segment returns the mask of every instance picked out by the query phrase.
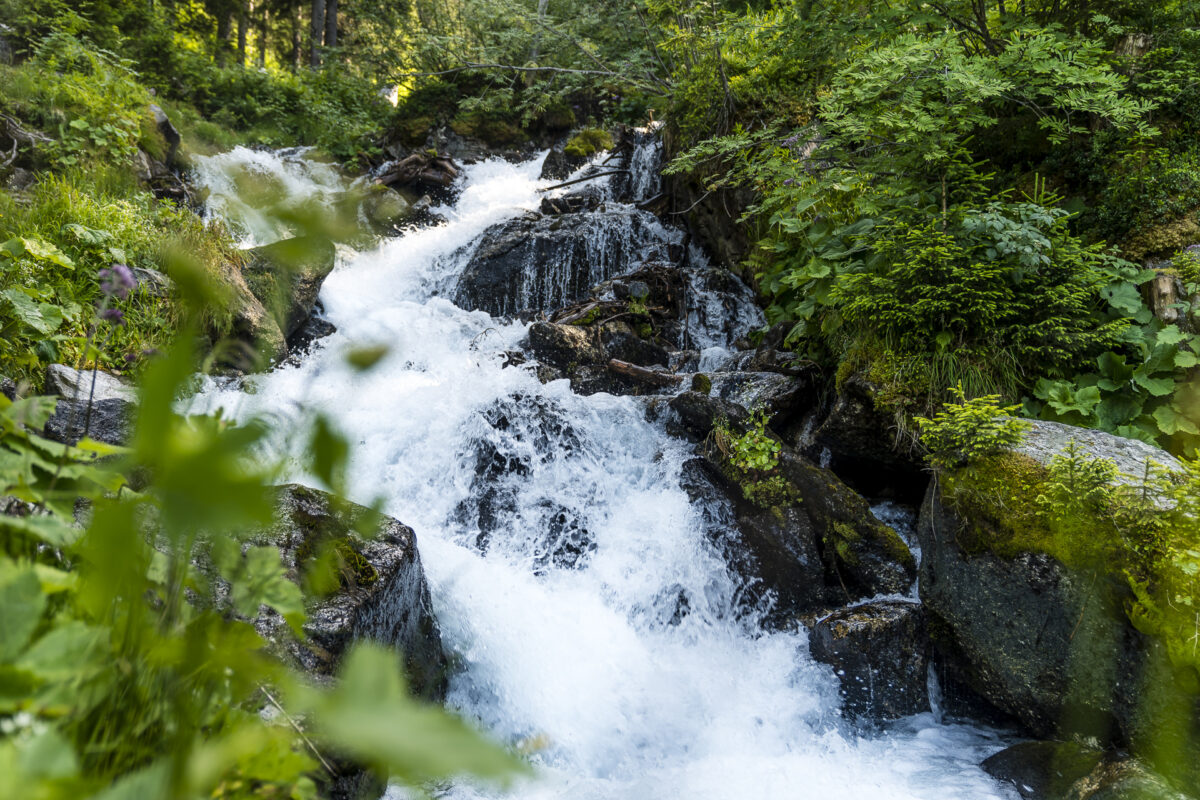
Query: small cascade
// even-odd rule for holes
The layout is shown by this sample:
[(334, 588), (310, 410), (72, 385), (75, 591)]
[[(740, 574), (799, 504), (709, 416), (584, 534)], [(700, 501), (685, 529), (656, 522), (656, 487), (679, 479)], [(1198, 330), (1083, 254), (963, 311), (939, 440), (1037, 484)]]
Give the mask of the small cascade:
[(660, 194), (662, 190), (662, 168), (663, 144), (659, 131), (662, 124), (652, 123), (649, 127), (635, 130), (632, 135), (633, 141), (629, 164), (628, 195), (629, 201), (636, 204), (650, 199)]
[(681, 233), (665, 228), (652, 214), (622, 204), (610, 203), (602, 210), (558, 215), (522, 217), (489, 230), (477, 242), (451, 256), (452, 260), (468, 263), (457, 279), (454, 295), (457, 306), (483, 310), (498, 316), (514, 316), (524, 312), (557, 308), (582, 299), (595, 284), (630, 271), (647, 261), (667, 261), (682, 240)]
[(253, 149), (240, 146), (215, 156), (195, 158), (192, 182), (203, 189), (206, 214), (209, 219), (220, 219), (238, 239), (239, 247), (245, 249), (272, 243), (298, 234), (285, 220), (289, 217), (315, 217), (326, 213), (343, 195), (349, 183), (336, 166), (311, 158), (311, 148), (293, 148), (278, 150)]

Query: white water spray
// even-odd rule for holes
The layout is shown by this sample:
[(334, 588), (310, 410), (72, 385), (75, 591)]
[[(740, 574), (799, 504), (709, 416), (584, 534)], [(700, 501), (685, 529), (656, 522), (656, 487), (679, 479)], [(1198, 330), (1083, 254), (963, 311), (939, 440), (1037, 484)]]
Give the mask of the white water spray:
[[(226, 408), (239, 418), (271, 413), (288, 425), (319, 411), (333, 416), (355, 447), (350, 481), (360, 502), (384, 496), (386, 511), (416, 529), (445, 646), (457, 655), (462, 669), (452, 677), (449, 703), (504, 742), (542, 742), (532, 757), (538, 776), (511, 795), (526, 800), (729, 800), (733, 798), (795, 798), (892, 800), (1008, 797), (976, 764), (1003, 745), (994, 734), (971, 727), (939, 725), (929, 713), (902, 720), (880, 735), (859, 736), (843, 723), (833, 671), (810, 660), (804, 633), (764, 632), (736, 608), (740, 586), (707, 536), (714, 512), (690, 501), (679, 480), (690, 449), (647, 420), (635, 398), (574, 395), (565, 380), (542, 385), (529, 370), (502, 367), (502, 351), (518, 347), (526, 326), (462, 310), (440, 294), (464, 263), (453, 254), (491, 225), (537, 207), (538, 165), (488, 162), (468, 168), (464, 190), (444, 226), (416, 230), (348, 260), (330, 276), (320, 296), (337, 331), (301, 364), (245, 379), (245, 387), (214, 387), (196, 400), (203, 409)], [(351, 346), (389, 344), (391, 353), (372, 371), (357, 375), (342, 358)], [(216, 186), (239, 159), (262, 166), (267, 155), (247, 152), (201, 166)], [(463, 800), (495, 796), (463, 782), (438, 795)], [(270, 167), (286, 174), (286, 160)]]

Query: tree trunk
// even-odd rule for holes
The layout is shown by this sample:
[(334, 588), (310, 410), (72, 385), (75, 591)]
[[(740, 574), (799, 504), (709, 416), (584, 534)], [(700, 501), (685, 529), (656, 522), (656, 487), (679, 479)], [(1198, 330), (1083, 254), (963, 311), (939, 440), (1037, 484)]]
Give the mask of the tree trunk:
[(338, 44), (338, 0), (327, 0), (325, 12), (325, 46), (328, 48), (336, 48)]
[(258, 43), (256, 65), (259, 68), (265, 68), (268, 42), (269, 21), (269, 10), (265, 3), (260, 8), (258, 24)]
[(218, 17), (216, 65), (222, 68), (227, 62), (227, 58), (232, 46), (233, 16), (233, 8), (222, 10)]
[(302, 61), (302, 13), (300, 4), (296, 3), (291, 10), (291, 49), (290, 58), (291, 70), (294, 74), (299, 71)]
[(246, 62), (247, 42), (249, 30), (250, 16), (252, 10), (250, 7), (250, 0), (243, 0), (239, 3), (237, 23), (237, 65), (244, 68)]
[(317, 68), (321, 63), (321, 52), (324, 34), (325, 0), (312, 0), (311, 29), (311, 42), (310, 67)]
[[(538, 32), (535, 34), (529, 60), (531, 64), (536, 64), (540, 53), (540, 49), (542, 34), (540, 26)], [(548, 0), (538, 0), (537, 13), (537, 18), (539, 23), (543, 23), (547, 12)]]

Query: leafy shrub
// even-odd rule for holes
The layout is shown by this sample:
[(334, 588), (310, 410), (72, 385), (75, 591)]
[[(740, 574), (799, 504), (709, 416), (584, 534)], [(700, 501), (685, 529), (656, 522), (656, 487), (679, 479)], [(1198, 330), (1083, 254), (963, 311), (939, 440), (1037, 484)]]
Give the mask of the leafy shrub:
[[(44, 175), (20, 205), (0, 191), (0, 242), (6, 242), (0, 255), (0, 293), (10, 299), (0, 303), (0, 322), (5, 334), (0, 344), (0, 372), (39, 386), (44, 364), (56, 361), (77, 364), (95, 360), (107, 369), (119, 372), (136, 366), (147, 354), (167, 345), (180, 318), (177, 299), (160, 296), (149, 287), (141, 287), (122, 305), (123, 323), (113, 334), (110, 348), (100, 353), (86, 350), (93, 309), (102, 301), (98, 273), (115, 262), (171, 274), (170, 244), (186, 242), (191, 258), (206, 281), (220, 286), (238, 262), (235, 249), (222, 229), (206, 227), (193, 212), (157, 201), (147, 192), (129, 187), (119, 172), (113, 178), (101, 169), (86, 176), (80, 171)], [(205, 311), (209, 328), (218, 334), (229, 331), (231, 312), (216, 293)]]

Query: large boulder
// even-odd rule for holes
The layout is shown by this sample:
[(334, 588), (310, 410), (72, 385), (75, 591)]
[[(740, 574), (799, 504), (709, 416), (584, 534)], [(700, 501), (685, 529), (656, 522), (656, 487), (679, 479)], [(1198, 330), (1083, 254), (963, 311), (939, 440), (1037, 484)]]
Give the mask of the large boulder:
[(47, 369), (45, 385), (46, 393), (60, 396), (55, 412), (46, 423), (43, 433), (47, 438), (67, 444), (74, 444), (85, 437), (119, 446), (128, 442), (136, 407), (136, 389), (115, 376), (100, 370), (80, 370), (60, 364), (50, 364)]
[[(291, 578), (300, 581), (311, 559), (324, 549), (337, 554), (340, 587), (308, 608), (304, 642), (296, 638), (278, 614), (265, 613), (255, 621), (256, 627), (273, 648), (302, 670), (320, 679), (332, 675), (350, 644), (357, 639), (369, 639), (399, 648), (413, 691), (420, 696), (440, 698), (444, 692), (448, 668), (413, 530), (396, 520), (308, 487), (291, 484), (276, 488), (276, 522), (254, 539), (279, 548)], [(374, 536), (363, 537), (359, 530), (374, 530)]]
[(619, 207), (584, 214), (566, 214), (550, 217), (532, 214), (491, 227), (470, 247), (469, 263), (460, 276), (455, 290), (454, 303), (469, 310), (480, 309), (501, 317), (560, 307), (584, 298), (595, 284), (634, 268), (642, 262), (664, 258), (674, 239), (650, 213)]
[(304, 236), (285, 240), (247, 250), (248, 261), (242, 273), (250, 290), (274, 319), (285, 339), (296, 333), (312, 313), (322, 284), (335, 266), (336, 251), (332, 242), (322, 237)]
[(1171, 667), (1164, 645), (1134, 628), (1125, 611), (1134, 599), (1119, 564), (1089, 565), (1086, 560), (1067, 557), (1061, 546), (1083, 546), (1081, 542), (1038, 542), (1035, 532), (1016, 530), (1010, 520), (1031, 497), (1017, 495), (1073, 440), (1084, 456), (1112, 459), (1122, 474), (1118, 481), (1134, 481), (1143, 474), (1147, 459), (1169, 469), (1176, 461), (1166, 453), (1137, 441), (1054, 423), (1034, 422), (1023, 443), (991, 464), (998, 490), (981, 500), (977, 492), (959, 496), (951, 489), (967, 478), (945, 475), (929, 487), (918, 523), (918, 539), (923, 554), (918, 591), (929, 615), (932, 640), (957, 677), (997, 707), (1011, 714), (1040, 736), (1089, 736), (1101, 742), (1158, 748), (1162, 730), (1200, 742), (1200, 706), (1183, 676)]
[(814, 659), (833, 667), (840, 681), (844, 710), (853, 718), (879, 722), (928, 711), (930, 706), (927, 684), (927, 641), (923, 613), (919, 603), (908, 600), (880, 600), (841, 609), (818, 619), (810, 632), (810, 649)]

